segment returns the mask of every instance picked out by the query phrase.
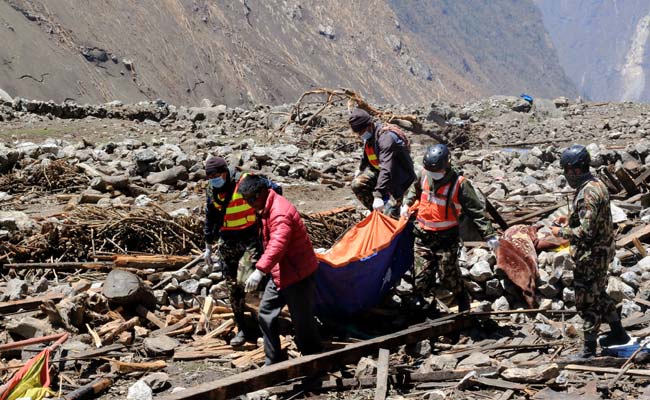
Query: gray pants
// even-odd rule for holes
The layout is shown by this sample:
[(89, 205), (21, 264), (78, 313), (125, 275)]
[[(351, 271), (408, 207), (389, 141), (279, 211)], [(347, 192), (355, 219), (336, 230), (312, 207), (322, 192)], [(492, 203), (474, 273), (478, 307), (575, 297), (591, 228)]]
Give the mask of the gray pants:
[(319, 333), (316, 324), (313, 311), (314, 307), (315, 284), (314, 274), (279, 291), (271, 278), (265, 288), (259, 307), (259, 323), (263, 336), (266, 359), (265, 366), (282, 361), (287, 358), (282, 353), (278, 328), (278, 317), (284, 305), (288, 305), (295, 332), (295, 340), (298, 348), (303, 355), (318, 353), (322, 350)]

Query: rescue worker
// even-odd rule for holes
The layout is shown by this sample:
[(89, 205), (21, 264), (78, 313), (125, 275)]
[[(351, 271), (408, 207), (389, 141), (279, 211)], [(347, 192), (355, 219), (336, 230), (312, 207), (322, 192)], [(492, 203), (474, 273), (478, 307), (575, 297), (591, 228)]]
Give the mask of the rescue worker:
[[(208, 265), (212, 266), (212, 246), (218, 240), (218, 248), (224, 264), (224, 273), (229, 294), (229, 298), (238, 332), (230, 341), (230, 345), (235, 346), (243, 345), (247, 341), (255, 341), (259, 335), (259, 328), (253, 319), (245, 317), (245, 298), (244, 283), (252, 272), (261, 252), (261, 243), (258, 232), (258, 224), (255, 212), (236, 191), (241, 180), (245, 175), (228, 168), (226, 161), (220, 157), (210, 157), (206, 163), (206, 176), (208, 180), (208, 185), (206, 189), (206, 217), (204, 231), (206, 248), (204, 255), (204, 260)], [(279, 188), (271, 182), (265, 179), (265, 184)]]
[(364, 150), (359, 168), (351, 185), (352, 190), (361, 203), (370, 210), (377, 210), (395, 218), (399, 218), (399, 211), (404, 195), (416, 177), (410, 153), (408, 139), (397, 126), (382, 123), (373, 119), (366, 111), (357, 108), (350, 114), (349, 123), (352, 131), (359, 135), (363, 142)]
[(322, 349), (320, 337), (314, 317), (315, 291), (315, 272), (317, 268), (317, 260), (305, 226), (296, 208), (285, 198), (271, 190), (259, 176), (249, 175), (240, 183), (239, 192), (251, 207), (255, 209), (262, 223), (262, 238), (264, 251), (257, 262), (255, 271), (250, 275), (245, 286), (247, 292), (256, 289), (266, 274), (270, 274), (272, 279), (267, 281), (259, 307), (259, 323), (264, 338), (265, 366), (287, 359), (282, 351), (278, 328), (279, 323), (278, 318), (284, 305), (288, 307), (294, 327), (297, 347), (303, 355), (318, 353)]
[[(440, 274), (440, 284), (454, 294), (460, 311), (470, 310), (470, 299), (462, 281), (458, 259), (460, 245), (459, 220), (461, 216), (470, 218), (475, 224), (491, 250), (495, 250), (498, 245), (497, 235), (491, 223), (485, 216), (485, 208), (469, 180), (462, 176), (460, 171), (451, 166), (449, 148), (442, 143), (428, 147), (423, 158), (424, 168), (411, 188), (400, 211), (401, 215), (406, 217), (410, 214), (415, 217), (414, 232), (416, 239), (416, 251), (425, 261), (424, 266), (417, 265), (414, 272), (415, 292), (425, 297), (431, 295), (436, 282), (436, 273)], [(437, 312), (434, 302), (429, 309), (430, 316), (435, 316)]]
[(601, 347), (624, 344), (631, 340), (622, 326), (615, 302), (606, 292), (608, 281), (608, 266), (612, 261), (615, 253), (613, 225), (608, 191), (606, 186), (589, 171), (590, 156), (585, 146), (575, 144), (566, 149), (561, 155), (560, 164), (568, 184), (571, 188), (575, 189), (571, 212), (567, 220), (566, 216), (559, 218), (556, 222), (560, 225), (551, 228), (554, 235), (569, 240), (573, 259), (575, 263), (574, 282), (576, 307), (583, 322), (584, 345), (582, 352), (576, 358), (589, 358), (596, 355), (597, 337), (602, 320), (606, 321), (611, 329), (610, 333), (599, 339)]

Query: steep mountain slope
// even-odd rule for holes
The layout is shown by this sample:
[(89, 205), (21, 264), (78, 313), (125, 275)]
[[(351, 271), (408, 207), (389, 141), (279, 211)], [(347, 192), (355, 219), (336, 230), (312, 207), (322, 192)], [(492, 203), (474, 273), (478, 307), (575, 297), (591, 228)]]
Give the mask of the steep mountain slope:
[[(496, 93), (518, 93), (525, 90), (545, 96), (574, 94), (574, 88), (562, 74), (552, 48), (544, 39), (543, 30), (530, 36), (522, 26), (540, 26), (540, 16), (531, 10), (532, 1), (500, 0), (483, 4), (467, 0), (435, 2), (374, 0), (368, 3), (342, 1), (255, 0), (221, 1), (141, 0), (136, 2), (124, 0), (78, 2), (74, 0), (1, 0), (0, 5), (0, 41), (7, 45), (0, 46), (0, 87), (11, 95), (60, 101), (70, 98), (79, 102), (126, 101), (161, 98), (173, 103), (196, 104), (203, 98), (232, 105), (251, 103), (281, 103), (294, 101), (305, 89), (316, 86), (349, 87), (358, 90), (372, 101), (404, 103), (442, 98), (456, 100)], [(510, 24), (500, 16), (507, 9), (525, 20)]]
[(646, 0), (535, 0), (543, 15), (544, 23), (557, 49), (561, 65), (576, 85), (581, 95), (587, 98), (599, 101), (650, 101), (650, 87), (647, 83), (650, 79), (650, 44), (648, 40), (650, 33), (650, 3)]

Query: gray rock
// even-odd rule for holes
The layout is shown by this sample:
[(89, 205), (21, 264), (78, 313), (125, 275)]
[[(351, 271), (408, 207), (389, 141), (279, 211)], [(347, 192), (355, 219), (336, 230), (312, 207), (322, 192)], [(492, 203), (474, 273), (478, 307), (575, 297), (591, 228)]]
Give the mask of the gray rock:
[(432, 351), (431, 344), (429, 340), (423, 340), (415, 343), (406, 347), (407, 354), (417, 357), (426, 357), (430, 355)]
[(545, 297), (550, 299), (554, 298), (558, 295), (559, 291), (558, 287), (552, 284), (548, 283), (543, 285), (538, 288), (538, 291)]
[(508, 301), (505, 296), (500, 296), (497, 300), (496, 299), (492, 305), (492, 310), (495, 311), (506, 311), (510, 309), (510, 305)]
[(542, 337), (548, 339), (559, 339), (563, 336), (560, 330), (548, 324), (542, 323), (536, 323), (534, 326), (534, 330)]
[(199, 293), (200, 288), (199, 281), (195, 279), (189, 279), (180, 283), (180, 289), (184, 292), (188, 294), (192, 294), (194, 295)]
[(479, 352), (473, 352), (466, 358), (461, 361), (457, 366), (459, 368), (472, 367), (476, 367), (491, 366), (494, 360), (493, 360), (487, 355), (483, 353)]
[(188, 178), (188, 174), (187, 169), (183, 166), (176, 166), (166, 170), (152, 173), (147, 176), (147, 182), (151, 185), (159, 184), (174, 185), (179, 181), (186, 181)]
[(641, 278), (637, 273), (630, 271), (629, 271), (620, 275), (620, 279), (625, 283), (635, 289), (639, 288), (641, 284)]
[(472, 280), (479, 282), (484, 282), (492, 278), (494, 275), (490, 266), (487, 261), (481, 260), (472, 266), (470, 270), (470, 276)]
[(157, 392), (165, 389), (170, 386), (169, 377), (167, 373), (161, 372), (156, 372), (148, 374), (141, 379), (151, 388), (153, 392)]
[(563, 290), (562, 298), (565, 303), (574, 303), (575, 301), (575, 291), (573, 288), (565, 287)]
[(191, 274), (191, 272), (187, 269), (182, 269), (184, 270), (179, 270), (172, 273), (172, 277), (176, 279), (177, 279), (178, 283), (186, 280), (190, 278)]
[(144, 163), (146, 164), (151, 163), (156, 161), (158, 157), (155, 151), (151, 150), (153, 149), (144, 149), (136, 150), (133, 155), (133, 159), (138, 163)]
[(110, 272), (106, 278), (102, 290), (102, 294), (111, 302), (121, 305), (141, 304), (150, 309), (154, 308), (156, 304), (156, 300), (150, 288), (144, 284), (141, 278), (131, 272), (115, 269)]
[(569, 270), (574, 270), (575, 264), (568, 250), (563, 250), (554, 254), (552, 258), (552, 264), (554, 269)]
[(11, 301), (20, 299), (27, 294), (28, 287), (27, 283), (23, 280), (15, 278), (8, 281), (5, 291), (2, 296), (3, 297)]
[(38, 319), (31, 317), (24, 317), (22, 318), (13, 318), (8, 320), (5, 327), (8, 332), (19, 336), (26, 339), (43, 336), (52, 333), (52, 328), (47, 320)]
[(136, 383), (129, 387), (127, 395), (126, 400), (153, 400), (153, 393), (151, 388), (142, 380), (138, 380)]
[(368, 357), (363, 357), (358, 361), (355, 371), (355, 377), (368, 376), (376, 374), (377, 366), (376, 361)]
[(154, 356), (167, 355), (172, 354), (175, 348), (179, 346), (179, 342), (172, 338), (165, 335), (158, 335), (160, 336), (149, 337), (145, 338), (143, 344), (145, 349), (149, 355)]
[(571, 286), (574, 280), (574, 272), (571, 270), (564, 270), (562, 274), (561, 281), (564, 286)]
[(452, 355), (429, 355), (424, 361), (420, 367), (418, 372), (428, 372), (440, 370), (450, 370), (455, 368), (458, 363), (457, 358)]
[(635, 294), (633, 288), (623, 282), (617, 277), (613, 277), (609, 276), (608, 285), (606, 291), (609, 295), (614, 301), (619, 302), (625, 298), (630, 299), (634, 298)]
[(158, 290), (154, 290), (153, 293), (156, 301), (158, 305), (166, 305), (168, 302), (168, 292), (164, 290), (160, 289)]
[(623, 299), (621, 309), (621, 316), (622, 318), (626, 318), (631, 316), (635, 313), (641, 312), (642, 308), (635, 302), (627, 299)]
[(34, 228), (35, 224), (29, 217), (26, 213), (19, 211), (0, 211), (0, 229), (9, 231), (13, 232), (17, 231), (26, 232), (30, 231)]

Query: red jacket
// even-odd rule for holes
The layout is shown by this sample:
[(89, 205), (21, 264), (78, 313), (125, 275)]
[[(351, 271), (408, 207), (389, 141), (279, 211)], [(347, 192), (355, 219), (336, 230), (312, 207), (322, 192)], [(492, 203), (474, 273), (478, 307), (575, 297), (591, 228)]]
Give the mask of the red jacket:
[(264, 252), (257, 263), (256, 268), (265, 273), (270, 273), (278, 289), (283, 289), (311, 275), (317, 268), (317, 261), (312, 244), (307, 234), (305, 226), (297, 210), (287, 199), (269, 189), (269, 194), (264, 209), (261, 214), (262, 226), (262, 238), (264, 246)]

